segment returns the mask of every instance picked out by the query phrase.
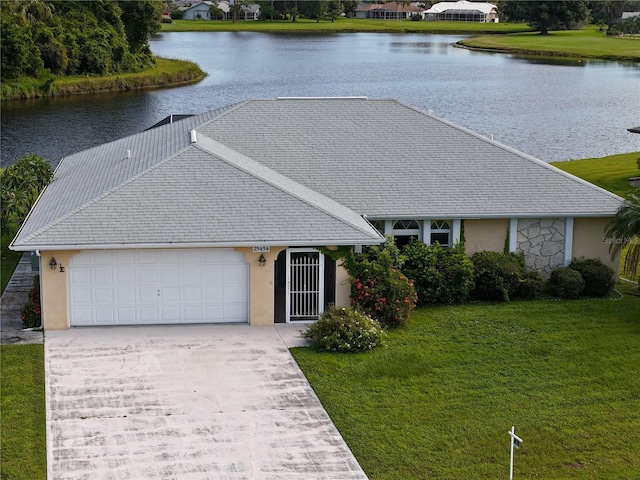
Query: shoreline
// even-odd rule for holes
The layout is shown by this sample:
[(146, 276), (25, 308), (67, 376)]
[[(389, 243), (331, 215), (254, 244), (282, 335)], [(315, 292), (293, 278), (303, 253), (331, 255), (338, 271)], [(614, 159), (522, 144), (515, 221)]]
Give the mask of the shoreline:
[(154, 57), (156, 61), (155, 67), (141, 72), (117, 74), (106, 76), (99, 76), (49, 77), (21, 79), (14, 82), (3, 82), (1, 86), (0, 100), (4, 102), (40, 98), (46, 98), (103, 93), (123, 92), (134, 90), (170, 88), (198, 83), (208, 75), (196, 64), (189, 61)]

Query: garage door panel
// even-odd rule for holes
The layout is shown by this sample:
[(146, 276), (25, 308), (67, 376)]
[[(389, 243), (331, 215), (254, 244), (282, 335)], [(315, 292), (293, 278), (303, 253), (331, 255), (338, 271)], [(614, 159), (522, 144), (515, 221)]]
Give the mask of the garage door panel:
[(225, 313), (223, 305), (206, 305), (205, 308), (205, 320), (209, 322), (216, 323), (221, 323), (225, 321)]
[(118, 288), (116, 291), (116, 304), (121, 304), (136, 303), (136, 290), (133, 288)]
[(93, 260), (92, 265), (113, 265), (113, 253), (110, 251), (96, 251)]
[(209, 303), (220, 303), (224, 301), (224, 286), (218, 286), (216, 287), (208, 287), (204, 289), (205, 297), (205, 301)]
[(243, 268), (243, 266), (233, 265), (226, 265), (224, 268), (224, 272), (225, 284), (234, 283), (241, 285), (244, 285), (246, 282), (246, 268)]
[(150, 323), (148, 324), (158, 323), (159, 318), (158, 317), (158, 307), (140, 307), (139, 310), (139, 322), (142, 323)]
[(141, 303), (157, 303), (158, 297), (158, 289), (154, 287), (140, 287), (136, 290), (138, 290), (138, 301)]
[(244, 304), (239, 304), (237, 305), (228, 305), (226, 308), (225, 316), (229, 322), (238, 322), (242, 321), (241, 319), (246, 317), (246, 312)]
[(136, 280), (135, 269), (132, 267), (120, 267), (116, 272), (116, 280), (118, 286), (133, 286), (136, 284)]
[(154, 264), (154, 265), (158, 263), (157, 256), (156, 252), (152, 250), (140, 250), (135, 252), (135, 263), (138, 264)]
[(117, 323), (122, 324), (132, 324), (136, 323), (136, 308), (131, 307), (127, 308), (117, 308)]
[(201, 323), (207, 320), (203, 316), (203, 308), (200, 306), (184, 306), (183, 309), (183, 316), (185, 323)]
[(94, 270), (93, 284), (97, 285), (114, 285), (114, 273), (113, 269), (99, 268)]
[(163, 323), (180, 323), (181, 315), (181, 310), (179, 306), (172, 307), (162, 307), (159, 309), (160, 315), (160, 321)]
[(92, 283), (92, 269), (87, 267), (88, 268), (80, 267), (74, 267), (70, 274), (70, 281), (72, 286), (76, 286), (89, 285)]
[(116, 265), (133, 265), (135, 262), (135, 255), (133, 251), (129, 251), (125, 250), (121, 251), (120, 250), (112, 252), (113, 260)]
[(107, 325), (242, 322), (248, 322), (248, 284), (247, 266), (243, 255), (231, 249), (191, 249), (184, 250), (126, 251), (85, 251), (72, 257), (68, 271), (70, 311), (71, 325)]
[(192, 285), (199, 285), (202, 283), (201, 266), (199, 265), (187, 266), (184, 265), (180, 267), (181, 272), (181, 280), (183, 284)]
[(75, 288), (72, 292), (71, 299), (74, 305), (89, 305), (93, 304), (92, 291), (90, 288)]
[(93, 324), (92, 317), (92, 309), (76, 307), (71, 309), (71, 324), (88, 325)]
[(98, 305), (110, 304), (114, 304), (114, 289), (95, 289), (95, 303)]
[(154, 266), (150, 267), (149, 266), (140, 267), (135, 270), (136, 274), (135, 279), (137, 285), (154, 285), (154, 286), (158, 284), (158, 268)]
[(102, 325), (109, 325), (114, 324), (116, 319), (115, 314), (115, 308), (96, 308), (94, 313), (95, 315), (95, 323)]

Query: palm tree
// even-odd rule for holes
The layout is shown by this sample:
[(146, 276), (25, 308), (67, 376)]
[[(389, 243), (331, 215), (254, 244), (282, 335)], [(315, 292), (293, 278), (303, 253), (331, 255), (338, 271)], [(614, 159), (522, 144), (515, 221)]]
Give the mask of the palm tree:
[(619, 254), (624, 247), (628, 246), (628, 250), (625, 257), (623, 266), (625, 271), (629, 273), (632, 279), (636, 279), (635, 278), (640, 266), (640, 189), (637, 189), (628, 194), (623, 205), (618, 210), (614, 218), (606, 226), (606, 236), (610, 242), (609, 250), (612, 258)]

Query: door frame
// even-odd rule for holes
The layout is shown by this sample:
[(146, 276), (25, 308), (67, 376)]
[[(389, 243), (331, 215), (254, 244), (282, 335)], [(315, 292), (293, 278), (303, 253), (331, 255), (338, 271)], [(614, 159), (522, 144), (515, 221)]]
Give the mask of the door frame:
[(318, 268), (318, 274), (319, 278), (317, 279), (318, 285), (318, 318), (324, 312), (325, 280), (325, 259), (323, 254), (315, 248), (290, 248), (286, 250), (286, 296), (285, 319), (286, 323), (306, 323), (313, 322), (318, 319), (300, 320), (291, 320), (291, 253), (317, 253), (319, 261)]

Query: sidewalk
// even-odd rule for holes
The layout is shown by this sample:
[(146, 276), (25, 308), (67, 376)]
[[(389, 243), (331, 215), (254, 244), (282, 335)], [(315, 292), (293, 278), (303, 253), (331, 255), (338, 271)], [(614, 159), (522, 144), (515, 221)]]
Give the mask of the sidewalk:
[(10, 281), (2, 295), (0, 302), (0, 344), (20, 344), (43, 343), (43, 331), (23, 331), (20, 316), (20, 310), (22, 306), (27, 300), (29, 291), (33, 284), (34, 273), (31, 269), (31, 263), (29, 254), (24, 254), (14, 272)]

